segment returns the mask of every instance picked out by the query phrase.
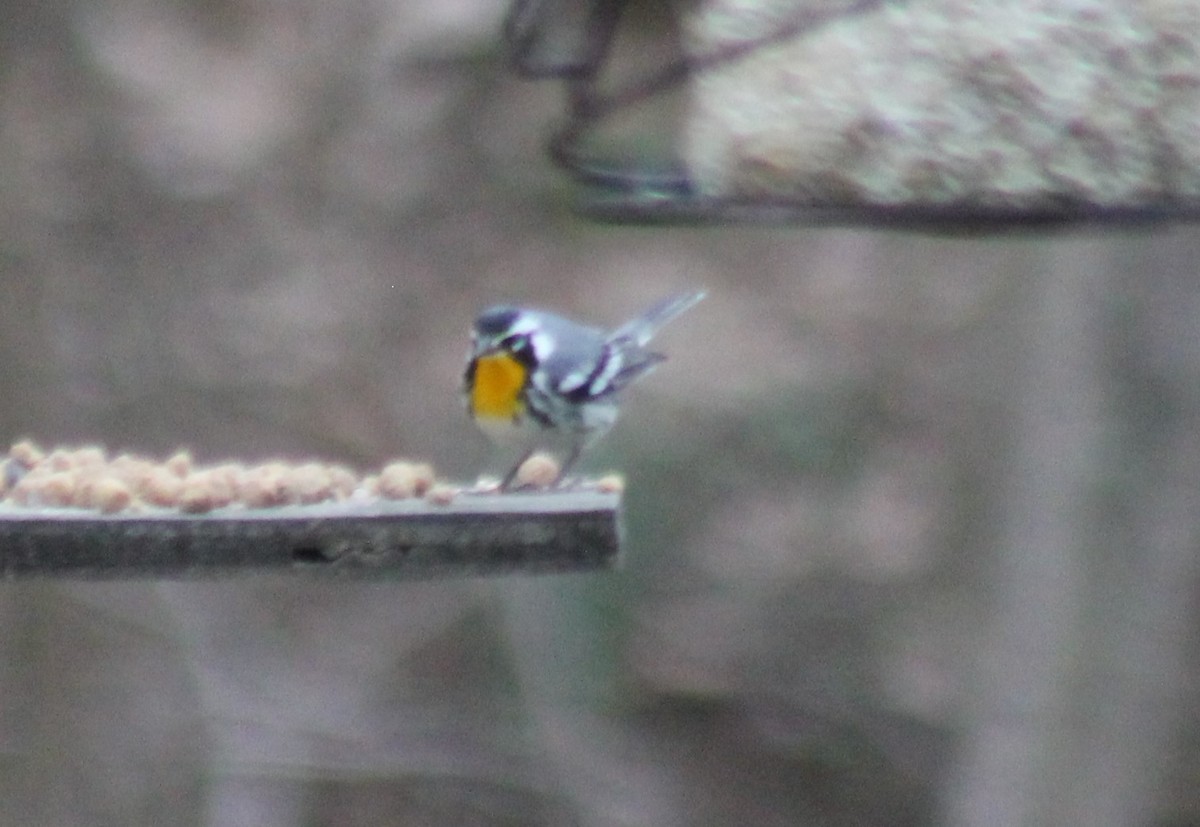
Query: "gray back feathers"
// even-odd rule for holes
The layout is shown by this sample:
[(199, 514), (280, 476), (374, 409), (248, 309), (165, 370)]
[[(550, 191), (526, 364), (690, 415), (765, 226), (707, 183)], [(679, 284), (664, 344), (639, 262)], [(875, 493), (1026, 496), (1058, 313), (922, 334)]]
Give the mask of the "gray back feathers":
[(580, 354), (563, 354), (565, 364), (568, 358), (574, 367), (558, 381), (558, 391), (577, 401), (607, 397), (619, 391), (633, 380), (647, 373), (666, 358), (663, 354), (646, 350), (645, 346), (662, 326), (704, 298), (705, 292), (694, 292), (670, 297), (657, 303), (635, 318), (603, 337), (599, 343), (591, 342), (589, 346), (596, 349), (590, 357), (579, 359)]

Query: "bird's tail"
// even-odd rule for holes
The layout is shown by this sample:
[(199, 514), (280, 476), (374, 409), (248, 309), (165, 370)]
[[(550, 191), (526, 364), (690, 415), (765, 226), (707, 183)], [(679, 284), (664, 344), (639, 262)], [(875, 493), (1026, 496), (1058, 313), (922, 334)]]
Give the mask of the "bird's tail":
[(645, 346), (662, 326), (694, 305), (706, 296), (706, 291), (697, 291), (672, 296), (660, 301), (613, 332), (609, 339), (614, 340), (624, 339), (635, 342), (639, 347)]

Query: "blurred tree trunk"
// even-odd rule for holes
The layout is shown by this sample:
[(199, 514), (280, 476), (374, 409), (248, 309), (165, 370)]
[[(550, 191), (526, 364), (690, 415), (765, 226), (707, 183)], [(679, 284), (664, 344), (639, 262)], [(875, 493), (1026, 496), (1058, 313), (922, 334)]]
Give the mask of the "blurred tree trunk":
[[(996, 557), (990, 579), (987, 631), (979, 653), (969, 720), (957, 775), (951, 778), (944, 823), (958, 825), (1086, 824), (1092, 827), (1151, 824), (1165, 803), (1162, 791), (1183, 688), (1183, 664), (1193, 613), (1194, 555), (1200, 511), (1200, 429), (1192, 377), (1155, 355), (1157, 346), (1190, 339), (1191, 314), (1160, 312), (1179, 306), (1177, 286), (1163, 271), (1161, 249), (1127, 237), (1053, 243), (1042, 272), (1034, 274), (1013, 311), (1011, 371), (998, 374), (993, 399), (1009, 408), (1013, 428), (1007, 447), (1007, 483), (998, 488)], [(1132, 244), (1143, 256), (1121, 255)], [(1128, 284), (1118, 268), (1131, 272)]]

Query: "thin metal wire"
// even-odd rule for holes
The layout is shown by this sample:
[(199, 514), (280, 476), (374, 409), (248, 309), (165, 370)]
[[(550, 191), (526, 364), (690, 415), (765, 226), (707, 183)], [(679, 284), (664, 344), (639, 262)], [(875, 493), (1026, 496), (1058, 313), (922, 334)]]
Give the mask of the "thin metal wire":
[[(665, 159), (659, 172), (601, 160), (584, 148), (588, 138), (604, 120), (639, 103), (677, 87), (697, 72), (746, 57), (761, 47), (781, 42), (848, 15), (861, 14), (878, 8), (885, 0), (859, 0), (834, 9), (803, 10), (765, 37), (716, 49), (702, 57), (684, 55), (655, 70), (607, 92), (600, 88), (599, 78), (611, 56), (614, 40), (630, 0), (514, 0), (503, 30), (512, 65), (519, 75), (533, 79), (556, 79), (564, 82), (567, 94), (567, 117), (547, 141), (548, 156), (578, 182), (601, 190), (591, 196), (600, 199), (607, 193), (624, 193), (639, 196), (631, 203), (630, 220), (643, 220), (639, 205), (673, 202), (677, 208), (706, 206), (696, 217), (723, 212), (725, 203), (698, 197), (680, 159)], [(586, 10), (578, 37), (581, 46), (555, 59), (541, 53), (546, 29), (554, 27), (553, 13), (569, 2), (584, 3)]]

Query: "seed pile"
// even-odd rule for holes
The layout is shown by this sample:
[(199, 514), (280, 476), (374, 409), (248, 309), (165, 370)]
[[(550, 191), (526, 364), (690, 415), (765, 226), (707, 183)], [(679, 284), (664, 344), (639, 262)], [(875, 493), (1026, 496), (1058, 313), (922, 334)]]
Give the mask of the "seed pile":
[(172, 509), (188, 513), (204, 513), (227, 506), (260, 508), (372, 498), (399, 499), (428, 496), (434, 502), (450, 502), (456, 490), (436, 482), (432, 466), (423, 463), (392, 462), (374, 474), (360, 475), (344, 465), (310, 462), (296, 464), (280, 461), (252, 464), (232, 462), (199, 466), (188, 452), (180, 451), (163, 461), (126, 453), (110, 456), (102, 447), (59, 448), (46, 452), (30, 441), (14, 443), (1, 465), (0, 494), (5, 502), (27, 507), (62, 507), (88, 509), (111, 513), (148, 508)]

